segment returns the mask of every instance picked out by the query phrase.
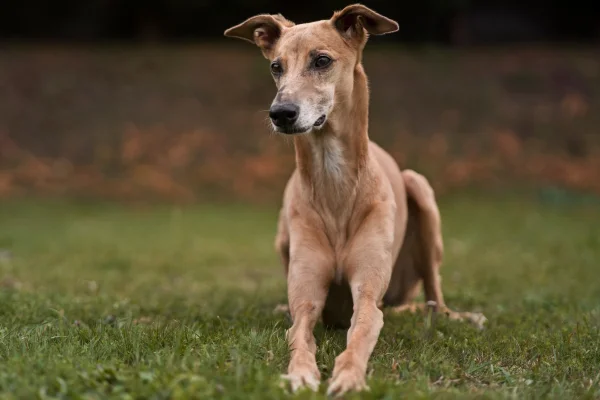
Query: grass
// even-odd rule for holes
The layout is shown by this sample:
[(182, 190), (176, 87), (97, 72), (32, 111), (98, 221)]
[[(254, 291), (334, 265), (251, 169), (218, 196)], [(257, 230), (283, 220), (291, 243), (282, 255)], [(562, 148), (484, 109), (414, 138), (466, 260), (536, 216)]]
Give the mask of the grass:
[[(270, 313), (276, 304), (285, 300), (285, 285), (282, 270), (272, 247), (276, 210), (234, 206), (153, 207), (137, 208), (106, 204), (84, 204), (46, 200), (0, 202), (0, 398), (64, 398), (181, 399), (185, 398), (272, 399), (288, 397), (278, 378), (287, 366), (288, 356), (284, 333), (289, 324), (285, 316)], [(452, 308), (484, 311), (490, 322), (483, 333), (461, 323), (440, 319), (432, 333), (421, 316), (388, 316), (369, 366), (371, 392), (359, 398), (600, 398), (600, 224), (600, 209), (541, 206), (531, 201), (471, 196), (446, 198), (442, 202), (447, 257), (442, 270), (447, 301)], [(316, 327), (319, 349), (317, 359), (324, 378), (320, 394), (302, 392), (298, 398), (323, 398), (335, 356), (344, 349), (345, 333)]]

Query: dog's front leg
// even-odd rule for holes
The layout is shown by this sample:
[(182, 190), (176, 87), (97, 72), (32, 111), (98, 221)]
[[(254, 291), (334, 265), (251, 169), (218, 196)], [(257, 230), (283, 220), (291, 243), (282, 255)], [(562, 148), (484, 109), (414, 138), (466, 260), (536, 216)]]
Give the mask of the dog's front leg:
[(336, 359), (328, 393), (340, 395), (348, 391), (368, 389), (365, 380), (368, 361), (378, 339), (379, 333), (383, 326), (383, 314), (378, 305), (387, 289), (392, 271), (391, 249), (393, 238), (394, 205), (380, 204), (365, 220), (350, 244), (349, 251), (344, 263), (347, 277), (351, 288), (354, 309), (350, 328), (347, 335), (347, 348)]
[(313, 330), (317, 321), (320, 317), (325, 303), (329, 286), (333, 276), (333, 256), (330, 250), (321, 245), (318, 235), (308, 235), (305, 229), (301, 236), (295, 237), (291, 247), (290, 262), (288, 274), (288, 295), (289, 309), (293, 322), (292, 327), (288, 330), (287, 335), (291, 356), (287, 375), (282, 376), (289, 381), (294, 392), (305, 386), (317, 391), (320, 383), (320, 373), (315, 360), (316, 346)]

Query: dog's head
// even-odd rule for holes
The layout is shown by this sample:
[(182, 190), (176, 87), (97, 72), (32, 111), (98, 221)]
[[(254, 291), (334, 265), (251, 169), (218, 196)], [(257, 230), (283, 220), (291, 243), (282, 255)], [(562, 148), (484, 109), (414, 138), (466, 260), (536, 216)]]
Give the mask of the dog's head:
[(360, 64), (362, 53), (369, 34), (379, 35), (398, 31), (398, 24), (362, 5), (354, 4), (334, 13), (331, 19), (296, 25), (282, 16), (265, 14), (255, 16), (225, 31), (225, 36), (244, 39), (254, 43), (261, 49), (264, 56), (271, 61), (270, 69), (278, 89), (277, 95), (272, 103), (269, 114), (274, 128), (278, 133), (295, 134), (309, 133), (326, 125), (328, 118), (334, 111), (337, 105), (349, 102), (353, 88), (355, 67)]

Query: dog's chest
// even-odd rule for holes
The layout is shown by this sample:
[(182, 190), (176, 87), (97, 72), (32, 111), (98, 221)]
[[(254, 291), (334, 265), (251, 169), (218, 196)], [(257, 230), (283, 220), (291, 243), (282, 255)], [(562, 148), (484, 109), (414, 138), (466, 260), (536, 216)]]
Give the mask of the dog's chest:
[(344, 153), (342, 145), (338, 139), (332, 136), (328, 136), (316, 140), (312, 147), (315, 172), (317, 176), (321, 176), (324, 181), (327, 181), (331, 184), (336, 186), (342, 184), (344, 180), (344, 174), (346, 166), (346, 162), (344, 158)]

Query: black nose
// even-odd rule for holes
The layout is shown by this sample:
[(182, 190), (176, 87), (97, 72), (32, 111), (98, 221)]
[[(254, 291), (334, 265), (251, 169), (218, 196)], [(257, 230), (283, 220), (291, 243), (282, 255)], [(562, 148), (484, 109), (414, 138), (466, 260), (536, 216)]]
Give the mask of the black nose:
[(269, 115), (274, 124), (279, 127), (289, 127), (295, 123), (298, 117), (299, 113), (299, 107), (294, 104), (290, 103), (284, 103), (278, 104), (272, 106), (270, 110)]

